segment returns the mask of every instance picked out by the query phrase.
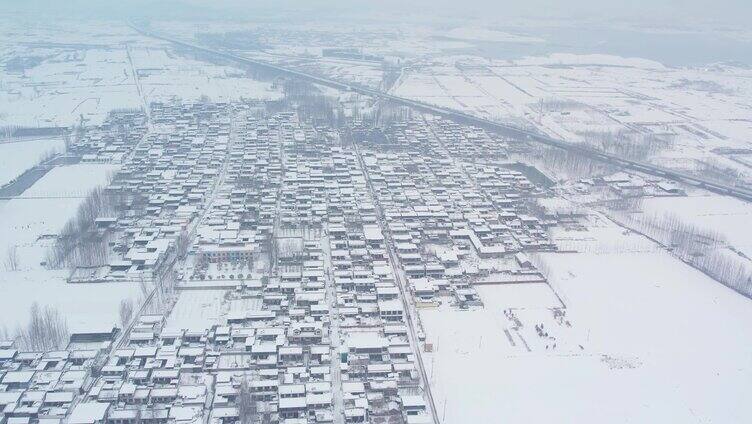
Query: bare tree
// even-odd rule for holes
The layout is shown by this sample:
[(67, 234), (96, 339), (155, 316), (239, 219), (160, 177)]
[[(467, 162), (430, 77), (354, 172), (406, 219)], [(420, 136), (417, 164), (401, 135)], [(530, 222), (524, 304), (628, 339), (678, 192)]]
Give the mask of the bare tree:
[(67, 344), (69, 336), (67, 324), (65, 317), (55, 308), (49, 305), (41, 309), (36, 302), (31, 305), (29, 324), (25, 327), (19, 327), (17, 331), (17, 338), (19, 342), (19, 346), (25, 349), (37, 351), (47, 351), (62, 348)]
[(251, 390), (246, 376), (244, 376), (236, 400), (236, 404), (241, 424), (254, 424), (258, 422), (259, 415), (256, 403), (253, 399)]
[(0, 341), (12, 341), (14, 338), (8, 330), (7, 327), (3, 326), (4, 327), (0, 327)]
[(737, 254), (730, 254), (725, 236), (718, 233), (681, 220), (677, 215), (670, 213), (655, 215), (618, 213), (623, 223), (633, 229), (649, 236), (671, 250), (673, 254), (717, 281), (748, 297), (752, 297), (752, 263), (746, 258)]
[(618, 171), (618, 168), (612, 165), (596, 161), (583, 155), (557, 148), (549, 147), (545, 147), (540, 150), (540, 163), (544, 168), (552, 171), (556, 174), (563, 174), (571, 179), (590, 178)]
[(630, 159), (637, 160), (645, 160), (665, 149), (672, 147), (675, 142), (675, 136), (651, 133), (645, 134), (631, 130), (622, 129), (618, 131), (586, 131), (578, 133), (586, 144), (599, 150)]
[(106, 232), (102, 235), (96, 230), (95, 221), (98, 217), (116, 214), (122, 203), (122, 196), (115, 196), (107, 194), (101, 187), (93, 190), (79, 207), (76, 215), (67, 222), (61, 231), (55, 243), (49, 250), (46, 257), (47, 263), (50, 268), (68, 267), (73, 268), (81, 266), (85, 267), (102, 266), (106, 264), (109, 259), (111, 233)]
[(177, 253), (179, 257), (184, 258), (191, 244), (190, 236), (187, 231), (183, 230), (176, 239), (176, 243)]
[(64, 152), (66, 153), (70, 150), (71, 144), (71, 134), (70, 132), (66, 132), (63, 136), (64, 146)]
[(724, 164), (720, 161), (716, 159), (710, 159), (699, 162), (697, 169), (693, 172), (697, 175), (719, 182), (732, 185), (739, 185), (744, 184), (746, 175), (744, 175), (736, 169)]
[(10, 271), (14, 271), (18, 270), (19, 266), (19, 261), (17, 249), (17, 246), (11, 244), (8, 248), (6, 255), (6, 259), (5, 264), (6, 270)]
[(157, 313), (161, 311), (161, 305), (159, 305), (159, 296), (153, 296), (152, 293), (155, 289), (150, 283), (150, 282), (145, 279), (144, 275), (139, 276), (139, 283), (140, 297), (139, 301), (143, 306), (145, 313)]
[(120, 320), (123, 328), (125, 328), (130, 322), (133, 315), (134, 309), (133, 301), (129, 298), (126, 299), (122, 299), (120, 303), (119, 310)]

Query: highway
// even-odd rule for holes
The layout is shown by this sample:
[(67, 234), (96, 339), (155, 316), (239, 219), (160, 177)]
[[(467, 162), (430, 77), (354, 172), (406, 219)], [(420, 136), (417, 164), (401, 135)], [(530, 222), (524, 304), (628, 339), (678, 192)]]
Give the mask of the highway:
[(471, 115), (467, 113), (446, 108), (431, 105), (418, 101), (396, 96), (374, 89), (354, 84), (345, 83), (266, 62), (239, 56), (229, 52), (219, 51), (166, 36), (129, 24), (133, 29), (143, 35), (175, 44), (199, 52), (245, 65), (249, 65), (274, 71), (314, 83), (345, 91), (349, 91), (389, 101), (414, 108), (423, 112), (434, 114), (461, 124), (474, 125), (496, 133), (528, 141), (540, 143), (572, 152), (592, 159), (698, 187), (717, 193), (734, 197), (747, 201), (752, 201), (752, 190), (721, 183), (649, 163), (628, 159), (590, 147), (561, 140), (531, 130), (497, 122)]

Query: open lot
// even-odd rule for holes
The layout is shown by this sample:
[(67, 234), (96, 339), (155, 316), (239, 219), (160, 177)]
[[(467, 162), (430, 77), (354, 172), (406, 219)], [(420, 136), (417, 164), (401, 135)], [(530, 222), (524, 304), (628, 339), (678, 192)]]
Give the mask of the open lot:
[[(434, 343), (435, 354), (424, 354), (438, 408), (446, 408), (446, 423), (477, 422), (675, 422), (702, 423), (711, 418), (720, 422), (746, 422), (749, 418), (741, 388), (752, 378), (752, 346), (738, 341), (748, 339), (752, 334), (746, 324), (752, 317), (752, 302), (658, 249), (650, 249), (647, 241), (633, 234), (623, 234), (602, 223), (604, 228), (591, 232), (557, 233), (557, 241), (590, 248), (580, 253), (547, 253), (540, 256), (550, 269), (552, 284), (567, 304), (566, 317), (574, 330), (557, 338), (569, 344), (569, 349), (548, 349), (532, 346), (530, 351), (512, 346), (503, 330), (511, 326), (506, 316), (498, 310), (511, 306), (483, 291), (485, 309), (466, 311), (443, 309), (421, 311), (428, 342)], [(526, 311), (519, 313), (523, 327), (537, 324), (537, 320)]]
[(225, 324), (225, 316), (229, 307), (229, 303), (225, 298), (227, 290), (186, 290), (179, 293), (178, 300), (167, 319), (167, 326), (173, 328), (186, 329), (198, 331), (202, 331), (210, 328), (216, 324)]
[(525, 284), (514, 284), (487, 286), (477, 286), (476, 289), (484, 302), (488, 302), (494, 308), (503, 310), (511, 308), (514, 309), (541, 309), (558, 308), (563, 306), (557, 297), (555, 292), (546, 283), (527, 283)]

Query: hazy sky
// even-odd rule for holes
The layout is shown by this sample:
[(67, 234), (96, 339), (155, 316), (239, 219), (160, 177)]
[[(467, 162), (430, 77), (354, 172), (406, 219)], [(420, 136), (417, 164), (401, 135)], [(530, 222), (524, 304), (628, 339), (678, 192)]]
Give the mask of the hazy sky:
[(662, 21), (680, 25), (709, 20), (725, 23), (744, 24), (752, 21), (752, 0), (561, 0), (326, 0), (116, 0), (0, 0), (0, 3), (13, 9), (60, 11), (88, 14), (105, 14), (109, 12), (116, 17), (125, 13), (155, 17), (201, 16), (201, 10), (213, 9), (214, 13), (205, 16), (219, 17), (223, 13), (230, 17), (252, 16), (259, 13), (279, 12), (291, 13), (314, 10), (320, 15), (334, 18), (340, 13), (372, 15), (418, 15), (430, 19), (433, 15), (475, 17), (501, 21), (521, 17), (549, 19), (554, 18), (570, 18), (643, 21), (649, 22)]
[[(429, 14), (434, 13), (457, 13), (479, 17), (489, 17), (489, 13), (501, 16), (560, 17), (601, 16), (611, 18), (627, 17), (632, 18), (650, 18), (654, 17), (691, 19), (722, 18), (737, 22), (741, 22), (752, 17), (752, 0), (619, 0), (441, 0), (351, 0), (347, 1), (337, 0), (267, 0), (262, 3), (277, 5), (282, 4), (309, 7), (332, 7), (339, 8), (381, 10), (386, 9), (399, 10), (404, 8)], [(244, 4), (249, 2), (228, 0), (229, 3)]]

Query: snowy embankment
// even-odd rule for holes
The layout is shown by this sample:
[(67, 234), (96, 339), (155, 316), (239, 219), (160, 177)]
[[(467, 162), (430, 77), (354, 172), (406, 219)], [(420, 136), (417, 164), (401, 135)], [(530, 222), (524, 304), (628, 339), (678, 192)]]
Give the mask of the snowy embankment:
[[(40, 306), (53, 305), (67, 318), (69, 329), (76, 330), (92, 324), (99, 326), (103, 323), (117, 323), (119, 301), (126, 297), (136, 298), (139, 290), (137, 285), (125, 283), (107, 283), (92, 285), (71, 285), (64, 282), (69, 272), (65, 270), (47, 270), (41, 265), (51, 241), (43, 236), (57, 234), (76, 211), (88, 192), (98, 186), (106, 184), (109, 174), (118, 168), (110, 165), (79, 164), (59, 167), (52, 170), (25, 192), (23, 198), (0, 201), (0, 220), (4, 223), (0, 228), (0, 290), (3, 294), (0, 298), (0, 327), (12, 332), (18, 325), (26, 323), (31, 305), (36, 301)], [(15, 250), (18, 265), (16, 270), (10, 270), (7, 263), (11, 250)]]

